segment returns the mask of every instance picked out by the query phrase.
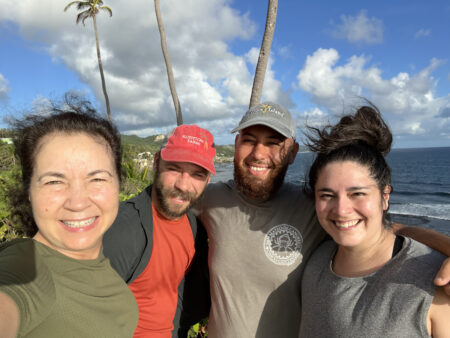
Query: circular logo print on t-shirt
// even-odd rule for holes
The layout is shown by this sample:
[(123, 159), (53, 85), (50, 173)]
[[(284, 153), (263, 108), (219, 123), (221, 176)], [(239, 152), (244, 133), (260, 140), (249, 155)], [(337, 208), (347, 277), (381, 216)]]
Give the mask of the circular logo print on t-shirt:
[(301, 254), (301, 251), (303, 239), (299, 231), (291, 225), (283, 224), (274, 227), (265, 235), (264, 242), (264, 252), (269, 260), (278, 265), (283, 265), (288, 266), (293, 264)]

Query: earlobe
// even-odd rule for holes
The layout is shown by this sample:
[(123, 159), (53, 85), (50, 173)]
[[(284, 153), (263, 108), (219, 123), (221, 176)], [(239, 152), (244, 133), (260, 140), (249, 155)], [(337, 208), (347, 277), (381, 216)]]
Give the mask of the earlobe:
[(236, 134), (235, 139), (235, 147), (238, 143), (240, 134), (238, 134), (240, 133)]
[(294, 161), (296, 157), (299, 150), (299, 144), (296, 142), (295, 141), (290, 152), (289, 157), (289, 164), (292, 164)]
[(383, 210), (387, 210), (389, 206), (389, 201), (391, 190), (392, 192), (391, 186), (386, 186), (383, 192)]
[(153, 168), (154, 172), (156, 172), (158, 168), (159, 160), (159, 158), (160, 152), (156, 152), (154, 155), (153, 164)]

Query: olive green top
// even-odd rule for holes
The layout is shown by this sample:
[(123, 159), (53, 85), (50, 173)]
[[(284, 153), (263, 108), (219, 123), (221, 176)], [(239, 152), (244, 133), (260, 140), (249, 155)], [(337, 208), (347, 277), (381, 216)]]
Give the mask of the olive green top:
[(92, 337), (98, 338), (103, 337), (132, 337), (138, 320), (138, 311), (136, 302), (131, 292), (123, 281), (111, 267), (108, 259), (101, 252), (97, 259), (91, 260), (77, 260), (66, 256), (42, 244), (31, 239), (19, 239), (0, 245), (0, 291), (12, 298), (19, 308), (20, 322), (18, 337), (81, 337), (85, 338)]

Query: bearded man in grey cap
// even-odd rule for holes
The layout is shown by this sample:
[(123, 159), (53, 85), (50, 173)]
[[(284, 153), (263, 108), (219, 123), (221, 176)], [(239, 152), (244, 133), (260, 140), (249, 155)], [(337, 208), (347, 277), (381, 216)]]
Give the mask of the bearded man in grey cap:
[(234, 180), (208, 185), (204, 197), (198, 205), (199, 217), (207, 229), (210, 247), (209, 257), (211, 296), (212, 305), (208, 325), (208, 337), (298, 337), (301, 308), (300, 291), (300, 279), (305, 261), (324, 236), (324, 232), (316, 220), (313, 201), (304, 195), (300, 187), (283, 181), (288, 167), (293, 163), (299, 148), (296, 138), (295, 123), (289, 111), (277, 104), (265, 102), (250, 109), (232, 132), (239, 132), (235, 137)]

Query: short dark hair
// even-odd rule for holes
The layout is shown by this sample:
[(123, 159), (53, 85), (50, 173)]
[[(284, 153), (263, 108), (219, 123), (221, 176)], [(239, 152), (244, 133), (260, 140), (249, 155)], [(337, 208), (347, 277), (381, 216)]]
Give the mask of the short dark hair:
[[(308, 180), (306, 191), (312, 196), (314, 196), (314, 191), (320, 171), (328, 164), (332, 162), (353, 161), (368, 168), (370, 175), (376, 182), (381, 193), (383, 193), (385, 187), (390, 185), (392, 193), (391, 178), (391, 170), (385, 159), (385, 155), (389, 153), (393, 140), (391, 131), (378, 110), (374, 105), (369, 102), (370, 105), (361, 107), (353, 114), (343, 116), (337, 124), (333, 125), (328, 124), (321, 129), (308, 126), (306, 135), (307, 139), (306, 145), (311, 151), (316, 152), (316, 157), (309, 171)], [(386, 211), (383, 216), (383, 224), (388, 228), (391, 223)]]
[[(20, 194), (16, 199), (20, 203), (28, 203), (28, 198), (31, 179), (35, 164), (35, 157), (38, 150), (39, 143), (42, 138), (52, 133), (64, 133), (68, 134), (79, 133), (83, 133), (106, 142), (110, 149), (114, 162), (116, 172), (121, 183), (121, 166), (122, 154), (121, 139), (118, 130), (114, 125), (104, 118), (98, 115), (92, 106), (89, 101), (84, 100), (73, 94), (66, 94), (64, 104), (60, 106), (55, 104), (48, 108), (45, 115), (41, 114), (29, 114), (20, 119), (13, 120), (14, 134), (13, 139), (16, 155), (20, 160), (22, 171), (22, 186)], [(35, 228), (31, 215), (19, 215), (22, 219), (24, 226), (28, 226), (31, 220)]]

